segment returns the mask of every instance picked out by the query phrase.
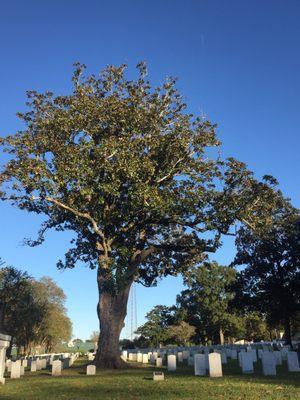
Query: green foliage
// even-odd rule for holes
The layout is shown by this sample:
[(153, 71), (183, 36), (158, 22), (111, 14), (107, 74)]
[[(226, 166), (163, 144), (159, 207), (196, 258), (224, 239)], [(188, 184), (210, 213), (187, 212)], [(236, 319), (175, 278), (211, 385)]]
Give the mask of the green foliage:
[(238, 222), (255, 230), (262, 229), (268, 222), (268, 216), (276, 204), (276, 181), (271, 177), (265, 177), (262, 182), (257, 181), (244, 164), (233, 159), (220, 160), (220, 143), (216, 136), (216, 125), (189, 113), (181, 95), (176, 88), (176, 79), (168, 78), (160, 87), (151, 87), (144, 63), (137, 65), (138, 77), (130, 81), (125, 74), (126, 66), (109, 66), (97, 76), (84, 76), (85, 65), (76, 64), (72, 79), (73, 88), (70, 94), (55, 96), (52, 92), (39, 93), (33, 90), (27, 93), (29, 111), (18, 114), (25, 125), (24, 129), (12, 135), (0, 139), (0, 145), (10, 159), (0, 170), (0, 198), (23, 210), (43, 215), (45, 219), (37, 239), (26, 241), (33, 246), (43, 243), (47, 229), (60, 231), (71, 230), (74, 235), (64, 261), (58, 261), (58, 268), (73, 268), (79, 261), (92, 268), (98, 268), (97, 280), (100, 297), (98, 311), (101, 327), (101, 341), (96, 362), (98, 366), (108, 366), (106, 345), (114, 349), (109, 365), (117, 367), (121, 364), (118, 349), (120, 331), (124, 321), (129, 290), (134, 281), (150, 286), (156, 284), (159, 278), (186, 273), (194, 266), (207, 258), (207, 253), (216, 251), (221, 244), (221, 234), (228, 234), (232, 225)]
[(39, 281), (36, 281), (25, 272), (19, 271), (12, 267), (5, 267), (0, 269), (0, 307), (1, 325), (0, 330), (9, 334), (13, 337), (13, 342), (26, 353), (35, 345), (43, 345), (50, 351), (59, 341), (70, 338), (71, 330), (71, 322), (67, 316), (64, 306), (65, 296), (62, 290), (49, 278), (43, 278)]
[(206, 262), (198, 268), (195, 268), (185, 279), (185, 283), (189, 288), (185, 290), (177, 297), (178, 308), (185, 310), (186, 316), (186, 320), (197, 329), (196, 336), (200, 341), (217, 338), (221, 330), (229, 336), (233, 334), (230, 329), (236, 331), (238, 322), (237, 318), (233, 317), (229, 309), (229, 303), (235, 294), (230, 289), (230, 285), (234, 282), (236, 271), (231, 267), (220, 266), (215, 262)]
[(160, 344), (166, 344), (170, 338), (169, 329), (170, 325), (174, 322), (174, 310), (168, 307), (160, 305), (156, 305), (146, 316), (147, 322), (143, 325), (138, 328), (136, 332), (149, 341), (150, 346), (157, 346)]
[(300, 219), (298, 211), (293, 208), (286, 200), (271, 216), (273, 222), (259, 235), (244, 227), (239, 230), (236, 242), (237, 246), (237, 254), (235, 260), (235, 265), (242, 265), (246, 267), (238, 276), (236, 287), (236, 307), (243, 307), (251, 311), (257, 311), (266, 315), (268, 322), (275, 327), (281, 324), (285, 326), (286, 339), (290, 342), (291, 338), (291, 326), (293, 319), (297, 319), (300, 314)]
[(33, 284), (35, 293), (35, 297), (38, 302), (43, 305), (44, 312), (42, 321), (38, 328), (37, 335), (40, 344), (44, 345), (47, 351), (52, 351), (61, 341), (67, 341), (71, 338), (72, 330), (72, 324), (69, 318), (66, 314), (66, 309), (64, 305), (66, 297), (62, 289), (58, 287), (56, 283), (50, 277), (43, 277), (38, 281), (34, 281)]
[(246, 315), (244, 319), (245, 321), (245, 332), (244, 336), (246, 340), (251, 341), (258, 342), (263, 340), (266, 341), (270, 341), (271, 339), (270, 335), (269, 328), (263, 316), (257, 312), (252, 312), (247, 315)]
[(120, 347), (125, 350), (128, 349), (134, 349), (136, 347), (134, 341), (132, 341), (128, 339), (123, 339), (118, 343), (120, 343)]
[(26, 272), (18, 271), (16, 268), (7, 266), (0, 269), (0, 310), (1, 322), (0, 331), (12, 336), (14, 343), (25, 348), (28, 348), (31, 342), (35, 339), (36, 333), (36, 327), (40, 325), (43, 319), (43, 315), (45, 311), (44, 307), (36, 301), (32, 284), (32, 279)]
[(187, 345), (191, 338), (195, 333), (196, 328), (183, 321), (179, 322), (181, 323), (175, 325), (171, 325), (168, 330), (169, 337), (173, 339), (177, 344), (182, 345)]
[(218, 148), (220, 144), (216, 137), (214, 124), (189, 114), (181, 96), (175, 86), (176, 80), (169, 77), (161, 87), (152, 88), (147, 78), (146, 65), (139, 63), (137, 80), (127, 80), (125, 74), (125, 64), (119, 67), (109, 66), (98, 76), (84, 76), (84, 65), (76, 64), (73, 76), (73, 92), (69, 95), (54, 96), (51, 92), (39, 93), (32, 91), (27, 92), (29, 112), (17, 114), (25, 124), (25, 129), (0, 140), (0, 144), (10, 157), (0, 174), (1, 198), (10, 201), (16, 206), (27, 211), (42, 214), (46, 217), (36, 241), (28, 241), (32, 245), (41, 244), (47, 229), (68, 230), (75, 232), (74, 246), (67, 252), (65, 261), (58, 261), (59, 268), (73, 268), (78, 260), (94, 268), (100, 266), (99, 284), (101, 289), (116, 293), (133, 280), (149, 285), (155, 284), (158, 277), (183, 273), (196, 263), (203, 260), (206, 252), (213, 252), (219, 247), (221, 234), (229, 231), (231, 225), (237, 220), (253, 228), (265, 225), (265, 215), (273, 208), (274, 180), (268, 176), (262, 183), (255, 180), (244, 164), (232, 159), (223, 162), (211, 148)]

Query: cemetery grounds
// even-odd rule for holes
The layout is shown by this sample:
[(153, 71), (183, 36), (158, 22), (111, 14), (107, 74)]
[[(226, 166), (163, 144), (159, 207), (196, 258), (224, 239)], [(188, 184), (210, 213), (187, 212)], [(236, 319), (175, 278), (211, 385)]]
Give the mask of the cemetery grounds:
[[(185, 400), (199, 399), (204, 400), (215, 400), (219, 399), (234, 400), (273, 400), (281, 399), (300, 400), (300, 373), (286, 372), (286, 365), (279, 367), (277, 377), (266, 377), (262, 375), (260, 362), (256, 364), (254, 374), (246, 375), (241, 373), (237, 360), (228, 360), (228, 364), (223, 367), (224, 376), (220, 378), (214, 378), (194, 376), (194, 371), (193, 367), (180, 366), (175, 372), (168, 372), (166, 367), (158, 368), (153, 366), (134, 363), (129, 363), (129, 368), (124, 370), (98, 370), (94, 376), (86, 376), (86, 366), (88, 362), (87, 358), (81, 357), (69, 369), (63, 370), (62, 377), (52, 377), (50, 369), (34, 372), (26, 371), (22, 378), (14, 380), (7, 378), (5, 385), (0, 385), (0, 400), (80, 400), (94, 399), (105, 400), (129, 400), (134, 399), (157, 400), (161, 399), (166, 400), (176, 399)], [(163, 371), (165, 375), (165, 381), (156, 382), (152, 380), (153, 371)]]

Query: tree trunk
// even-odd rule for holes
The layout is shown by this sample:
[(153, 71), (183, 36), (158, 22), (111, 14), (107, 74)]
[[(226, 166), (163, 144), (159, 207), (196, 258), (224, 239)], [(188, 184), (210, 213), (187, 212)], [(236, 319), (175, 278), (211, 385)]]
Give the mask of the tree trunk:
[(109, 290), (101, 288), (101, 285), (98, 280), (99, 294), (99, 301), (97, 309), (100, 326), (100, 332), (97, 351), (94, 363), (97, 367), (110, 369), (121, 368), (126, 366), (125, 362), (120, 357), (119, 339), (121, 331), (124, 326), (124, 322), (127, 312), (127, 305), (131, 282), (121, 291), (116, 294), (111, 293)]
[(224, 336), (222, 328), (220, 328), (219, 331), (219, 337), (220, 345), (224, 345)]

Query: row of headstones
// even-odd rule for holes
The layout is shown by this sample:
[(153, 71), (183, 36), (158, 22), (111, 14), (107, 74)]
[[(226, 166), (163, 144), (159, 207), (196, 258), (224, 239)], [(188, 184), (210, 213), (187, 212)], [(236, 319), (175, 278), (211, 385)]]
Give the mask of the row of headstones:
[(40, 370), (47, 369), (50, 365), (52, 372), (52, 376), (57, 376), (61, 375), (62, 370), (70, 367), (75, 361), (78, 357), (77, 353), (71, 355), (67, 353), (60, 354), (56, 354), (44, 355), (40, 357), (33, 357), (31, 356), (20, 359), (13, 361), (9, 359), (6, 362), (6, 367), (8, 372), (10, 372), (10, 377), (13, 379), (17, 379), (21, 377), (25, 372), (25, 368), (29, 368), (31, 372), (35, 372)]
[[(206, 348), (196, 351), (184, 350), (182, 351), (170, 350), (176, 354), (168, 354), (168, 351), (160, 349), (156, 351), (144, 353), (139, 352), (135, 353), (131, 352), (123, 351), (122, 356), (124, 360), (140, 362), (145, 364), (150, 363), (158, 367), (162, 367), (163, 363), (163, 357), (167, 356), (167, 362), (168, 370), (172, 371), (176, 370), (176, 361), (181, 364), (186, 359), (188, 366), (194, 366), (195, 371), (195, 375), (199, 375), (199, 371), (209, 370), (209, 376), (220, 376), (220, 371), (222, 371), (222, 364), (227, 364), (227, 357), (234, 359), (238, 359), (238, 361), (243, 373), (254, 373), (253, 363), (255, 363), (261, 358), (263, 373), (265, 376), (272, 375), (276, 375), (276, 365), (282, 365), (282, 360), (287, 360), (288, 372), (300, 372), (298, 356), (296, 352), (289, 351), (289, 346), (272, 352), (272, 348), (265, 346), (261, 349), (251, 348), (252, 347), (242, 348), (224, 348), (221, 350), (219, 345), (219, 349), (212, 349), (214, 353), (209, 353), (210, 349)], [(206, 372), (200, 374), (205, 376)], [(216, 356), (210, 354), (220, 354)], [(209, 361), (211, 358), (211, 364)]]

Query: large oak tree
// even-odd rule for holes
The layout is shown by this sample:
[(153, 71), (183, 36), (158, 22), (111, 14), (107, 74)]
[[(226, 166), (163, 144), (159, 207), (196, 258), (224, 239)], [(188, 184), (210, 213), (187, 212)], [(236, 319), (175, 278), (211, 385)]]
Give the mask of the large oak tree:
[(33, 245), (42, 243), (47, 229), (70, 230), (76, 234), (64, 261), (59, 261), (58, 268), (72, 268), (80, 262), (98, 270), (97, 279), (99, 291), (98, 312), (101, 332), (95, 364), (105, 367), (118, 367), (122, 365), (119, 355), (119, 336), (124, 323), (129, 291), (134, 280), (149, 286), (155, 284), (159, 277), (183, 273), (196, 263), (204, 259), (206, 253), (215, 251), (220, 244), (221, 235), (228, 233), (231, 225), (238, 220), (253, 228), (264, 223), (262, 217), (272, 205), (273, 187), (267, 182), (257, 182), (243, 164), (232, 159), (222, 162), (218, 150), (220, 144), (215, 134), (216, 126), (207, 121), (190, 114), (175, 86), (175, 80), (169, 77), (162, 86), (152, 88), (146, 77), (146, 67), (142, 62), (138, 67), (138, 76), (134, 81), (126, 78), (124, 64), (120, 67), (109, 66), (97, 76), (84, 76), (84, 66), (77, 64), (73, 76), (73, 89), (70, 94), (55, 96), (51, 93), (28, 92), (29, 111), (18, 115), (27, 124), (24, 129), (1, 140), (4, 149), (11, 157), (1, 172), (2, 198), (27, 211), (46, 215), (38, 239), (29, 243)]

